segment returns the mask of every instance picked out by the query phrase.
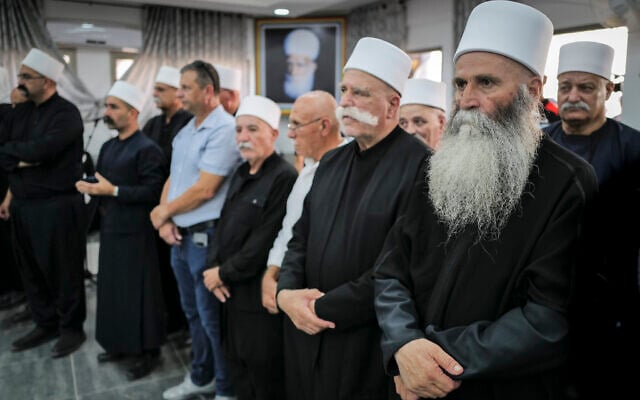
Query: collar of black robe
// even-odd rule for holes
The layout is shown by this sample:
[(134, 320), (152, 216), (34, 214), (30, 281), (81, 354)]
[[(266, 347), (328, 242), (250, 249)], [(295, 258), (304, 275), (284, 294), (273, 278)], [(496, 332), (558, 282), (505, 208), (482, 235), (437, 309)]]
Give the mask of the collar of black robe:
[(270, 156), (266, 158), (258, 171), (254, 174), (249, 173), (250, 169), (250, 165), (248, 161), (244, 162), (240, 167), (238, 172), (243, 177), (241, 178), (251, 180), (260, 178), (263, 174), (263, 171), (269, 168), (270, 164), (271, 164), (279, 157), (275, 150)]
[(39, 105), (35, 104), (36, 103), (31, 100), (28, 101), (33, 102), (36, 108), (42, 108), (52, 103), (60, 97), (57, 91), (52, 95), (52, 96), (40, 104)]
[(380, 157), (388, 148), (391, 143), (401, 134), (405, 134), (403, 130), (397, 125), (387, 136), (373, 146), (365, 150), (361, 150), (355, 138), (352, 142), (353, 147), (356, 155), (363, 158), (366, 157)]

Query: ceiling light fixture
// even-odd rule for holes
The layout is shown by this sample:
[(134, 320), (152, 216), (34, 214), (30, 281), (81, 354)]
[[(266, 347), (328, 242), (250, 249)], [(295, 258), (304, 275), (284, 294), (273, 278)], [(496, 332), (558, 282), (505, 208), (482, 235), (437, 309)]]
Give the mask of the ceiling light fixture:
[(278, 8), (273, 11), (274, 14), (280, 16), (285, 16), (289, 15), (290, 11), (287, 9), (282, 8)]

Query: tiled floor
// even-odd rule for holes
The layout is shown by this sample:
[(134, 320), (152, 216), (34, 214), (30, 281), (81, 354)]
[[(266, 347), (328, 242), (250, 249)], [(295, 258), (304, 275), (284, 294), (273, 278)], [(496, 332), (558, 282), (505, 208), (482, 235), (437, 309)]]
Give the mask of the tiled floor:
[[(32, 322), (25, 322), (6, 328), (0, 328), (0, 400), (112, 400), (133, 399), (137, 400), (162, 399), (162, 393), (165, 389), (181, 382), (188, 370), (189, 360), (189, 348), (179, 348), (172, 342), (166, 343), (162, 349), (162, 361), (159, 367), (145, 378), (131, 382), (126, 379), (124, 364), (97, 364), (96, 355), (102, 350), (95, 340), (96, 285), (88, 279), (86, 288), (87, 300), (87, 318), (85, 325), (87, 340), (80, 349), (69, 356), (59, 359), (51, 359), (50, 354), (53, 341), (36, 348), (17, 353), (11, 352), (11, 343), (32, 328)], [(0, 321), (18, 310), (14, 309), (7, 311), (0, 311)]]

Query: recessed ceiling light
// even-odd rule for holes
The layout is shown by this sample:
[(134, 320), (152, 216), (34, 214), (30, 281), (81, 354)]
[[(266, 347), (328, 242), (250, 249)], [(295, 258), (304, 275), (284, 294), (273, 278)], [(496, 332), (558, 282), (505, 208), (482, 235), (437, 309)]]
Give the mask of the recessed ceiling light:
[(90, 23), (83, 23), (82, 25), (81, 23), (81, 28), (84, 29), (90, 29), (94, 28), (94, 24)]
[(284, 16), (289, 15), (290, 11), (288, 9), (280, 8), (278, 9), (276, 9), (272, 12), (276, 15), (280, 16)]

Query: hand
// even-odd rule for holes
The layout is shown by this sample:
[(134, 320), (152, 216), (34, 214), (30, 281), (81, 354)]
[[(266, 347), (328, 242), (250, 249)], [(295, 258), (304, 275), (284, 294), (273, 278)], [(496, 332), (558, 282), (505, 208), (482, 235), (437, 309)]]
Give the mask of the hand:
[(173, 222), (169, 221), (160, 227), (159, 231), (159, 235), (167, 244), (172, 245), (180, 245), (181, 243), (182, 237), (179, 232), (178, 228)]
[(297, 328), (310, 335), (314, 335), (328, 328), (332, 329), (336, 327), (333, 322), (324, 320), (317, 317), (315, 313), (315, 300), (325, 294), (316, 289), (300, 289), (298, 290), (281, 290), (277, 296), (277, 303), (280, 307), (289, 317)]
[(410, 392), (406, 387), (402, 381), (401, 377), (398, 375), (399, 376), (394, 376), (394, 384), (395, 382), (396, 393), (400, 396), (402, 400), (419, 400), (419, 396), (414, 393)]
[(219, 270), (221, 269), (217, 266), (212, 268), (208, 269), (203, 272), (204, 284), (207, 289), (212, 292), (215, 289), (224, 285), (219, 275)]
[(415, 339), (402, 346), (394, 355), (399, 368), (401, 380), (408, 391), (425, 398), (438, 398), (443, 397), (459, 387), (461, 382), (452, 379), (444, 373), (443, 369), (452, 375), (460, 375), (464, 369), (438, 345), (426, 339)]
[(171, 216), (169, 212), (168, 208), (166, 204), (160, 204), (153, 209), (150, 214), (150, 218), (155, 229), (160, 229), (158, 228), (168, 221)]
[(10, 217), (10, 210), (11, 194), (8, 190), (6, 197), (0, 205), (0, 219), (7, 221)]
[(90, 183), (80, 180), (75, 183), (76, 188), (79, 192), (84, 194), (88, 194), (92, 196), (112, 196), (116, 187), (109, 181), (97, 172), (96, 171), (95, 176), (98, 181), (97, 183)]
[(261, 286), (262, 300), (262, 304), (267, 310), (271, 314), (277, 314), (279, 311), (276, 302), (275, 297), (277, 289), (277, 281), (280, 268), (276, 266), (268, 266), (263, 277)]
[(221, 303), (225, 303), (227, 298), (231, 298), (229, 289), (225, 286), (224, 285), (216, 288), (212, 291), (212, 292)]

